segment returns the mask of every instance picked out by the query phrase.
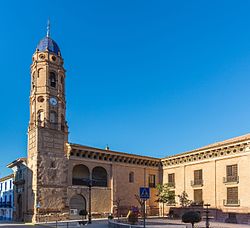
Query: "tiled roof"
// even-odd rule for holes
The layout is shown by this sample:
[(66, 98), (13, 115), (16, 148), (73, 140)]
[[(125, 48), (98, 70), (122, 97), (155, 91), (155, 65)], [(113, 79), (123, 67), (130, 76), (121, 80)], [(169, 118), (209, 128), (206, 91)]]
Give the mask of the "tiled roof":
[(41, 40), (37, 46), (38, 51), (48, 51), (53, 53), (57, 55), (59, 55), (60, 51), (59, 47), (55, 41), (49, 37), (45, 36), (47, 37), (45, 37)]

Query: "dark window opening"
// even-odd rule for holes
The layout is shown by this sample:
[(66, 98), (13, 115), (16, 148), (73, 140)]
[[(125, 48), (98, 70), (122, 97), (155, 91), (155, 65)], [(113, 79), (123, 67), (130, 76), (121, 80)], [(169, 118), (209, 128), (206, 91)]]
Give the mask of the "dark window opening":
[(130, 172), (129, 175), (129, 183), (134, 183), (134, 172)]
[(56, 87), (56, 76), (54, 72), (50, 72), (50, 86), (54, 88)]
[(149, 187), (153, 188), (156, 187), (155, 176), (155, 175), (150, 174), (149, 177)]
[(194, 200), (193, 205), (203, 205), (203, 196), (202, 189), (195, 189), (194, 192)]
[(169, 174), (168, 175), (168, 183), (169, 187), (175, 187), (175, 174), (173, 173)]

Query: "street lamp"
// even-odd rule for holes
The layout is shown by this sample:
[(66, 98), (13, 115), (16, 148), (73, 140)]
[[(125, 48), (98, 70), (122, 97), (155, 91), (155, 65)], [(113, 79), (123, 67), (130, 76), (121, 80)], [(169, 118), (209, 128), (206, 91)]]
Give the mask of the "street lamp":
[(206, 228), (209, 228), (209, 215), (208, 217), (209, 212), (208, 207), (211, 205), (209, 204), (204, 204), (205, 208), (206, 206), (206, 212), (205, 210), (206, 216)]
[(91, 224), (92, 222), (91, 207), (91, 189), (93, 184), (93, 180), (92, 179), (88, 179), (87, 183), (88, 181), (89, 193), (89, 208), (88, 223)]
[(88, 223), (91, 224), (92, 222), (91, 207), (91, 199), (92, 195), (91, 192), (93, 184), (95, 184), (95, 186), (101, 186), (105, 184), (107, 182), (103, 182), (102, 180), (97, 179), (83, 178), (83, 183), (87, 183), (87, 185), (89, 189), (89, 208), (88, 219)]
[(91, 207), (91, 196), (92, 196), (91, 192), (93, 184), (95, 181), (93, 179), (87, 178), (83, 178), (82, 180), (84, 185), (87, 185), (88, 186), (89, 200), (88, 216), (88, 223), (91, 224), (92, 222)]

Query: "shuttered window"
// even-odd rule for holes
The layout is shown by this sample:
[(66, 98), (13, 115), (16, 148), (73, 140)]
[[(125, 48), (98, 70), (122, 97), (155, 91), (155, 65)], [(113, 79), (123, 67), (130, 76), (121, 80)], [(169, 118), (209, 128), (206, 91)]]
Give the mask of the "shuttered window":
[(227, 190), (227, 199), (228, 203), (236, 203), (238, 200), (238, 187), (228, 187)]
[(194, 173), (194, 180), (202, 180), (202, 169), (198, 170), (195, 170)]
[(168, 175), (168, 183), (174, 183), (175, 181), (175, 174), (173, 173), (169, 174)]
[(195, 189), (194, 192), (194, 202), (197, 204), (202, 204), (203, 200), (203, 198), (202, 189)]
[(227, 166), (227, 177), (230, 176), (228, 177), (234, 176), (234, 177), (238, 176), (238, 173), (237, 164), (233, 165), (231, 165)]

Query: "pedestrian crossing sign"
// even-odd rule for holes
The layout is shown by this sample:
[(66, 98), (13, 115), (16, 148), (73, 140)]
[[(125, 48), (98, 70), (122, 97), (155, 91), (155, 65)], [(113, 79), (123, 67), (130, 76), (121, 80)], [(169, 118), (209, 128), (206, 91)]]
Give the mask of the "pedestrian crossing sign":
[(140, 198), (143, 199), (149, 199), (150, 197), (150, 189), (146, 187), (140, 187)]

